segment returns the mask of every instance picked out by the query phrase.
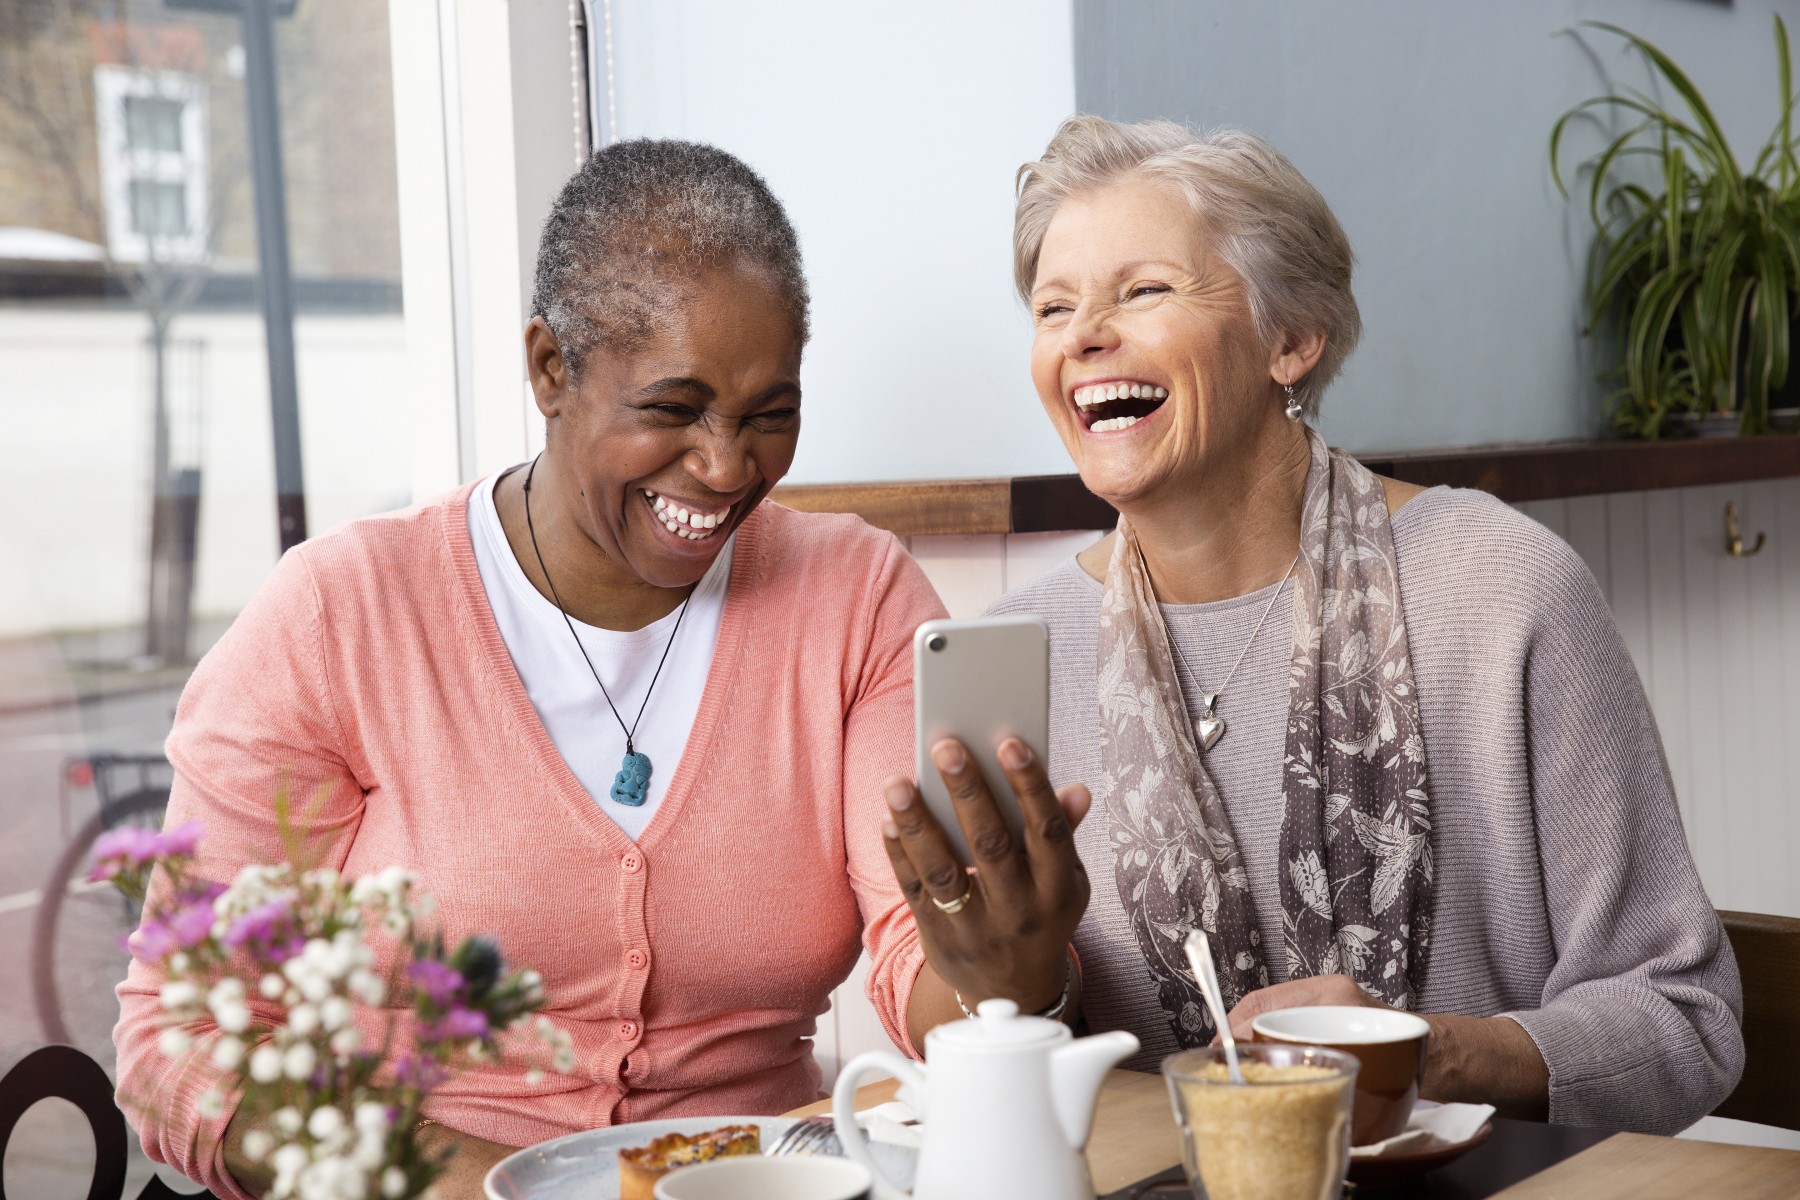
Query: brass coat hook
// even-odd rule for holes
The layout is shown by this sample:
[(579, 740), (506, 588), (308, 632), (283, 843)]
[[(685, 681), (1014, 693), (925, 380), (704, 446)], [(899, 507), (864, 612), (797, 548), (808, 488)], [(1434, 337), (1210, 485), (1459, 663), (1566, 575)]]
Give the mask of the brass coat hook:
[(1764, 532), (1758, 532), (1753, 543), (1747, 547), (1740, 532), (1739, 515), (1736, 503), (1732, 501), (1727, 503), (1725, 511), (1726, 535), (1726, 550), (1732, 557), (1742, 559), (1751, 557), (1761, 552), (1764, 547), (1766, 536)]

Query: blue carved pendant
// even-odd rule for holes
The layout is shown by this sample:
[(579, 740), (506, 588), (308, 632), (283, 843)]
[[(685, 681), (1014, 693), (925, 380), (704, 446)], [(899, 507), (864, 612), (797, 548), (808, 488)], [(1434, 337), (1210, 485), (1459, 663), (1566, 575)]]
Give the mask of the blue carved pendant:
[(643, 753), (627, 752), (617, 773), (610, 793), (613, 801), (623, 806), (638, 807), (646, 803), (648, 786), (652, 773), (651, 760)]

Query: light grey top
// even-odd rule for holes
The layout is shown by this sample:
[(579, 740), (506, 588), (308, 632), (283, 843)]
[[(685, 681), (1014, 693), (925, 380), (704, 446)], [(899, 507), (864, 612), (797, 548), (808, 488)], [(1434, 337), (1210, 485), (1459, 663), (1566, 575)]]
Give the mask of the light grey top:
[[(1725, 1099), (1742, 1070), (1741, 995), (1735, 961), (1691, 859), (1658, 732), (1636, 672), (1596, 582), (1579, 556), (1553, 533), (1483, 492), (1439, 487), (1419, 495), (1394, 514), (1393, 533), (1430, 776), (1435, 871), (1433, 936), (1420, 1001), (1420, 1011), (1512, 1017), (1533, 1037), (1549, 1068), (1552, 1121), (1668, 1133), (1690, 1124)], [(1273, 982), (1286, 977), (1277, 871), (1292, 617), (1288, 584), (1215, 709), (1228, 728), (1204, 761), (1229, 811), (1250, 877)], [(1099, 799), (1076, 836), (1094, 891), (1075, 941), (1084, 966), (1085, 1016), (1094, 1030), (1128, 1029), (1145, 1045), (1133, 1066), (1148, 1070), (1177, 1048), (1115, 889), (1105, 807)], [(992, 613), (1036, 613), (1048, 621), (1051, 641), (1051, 773), (1057, 785), (1098, 778), (1096, 640), (1101, 585), (1072, 560), (995, 604)], [(1213, 604), (1162, 606), (1191, 713), (1199, 711), (1201, 687), (1217, 689), (1271, 597), (1266, 590)]]

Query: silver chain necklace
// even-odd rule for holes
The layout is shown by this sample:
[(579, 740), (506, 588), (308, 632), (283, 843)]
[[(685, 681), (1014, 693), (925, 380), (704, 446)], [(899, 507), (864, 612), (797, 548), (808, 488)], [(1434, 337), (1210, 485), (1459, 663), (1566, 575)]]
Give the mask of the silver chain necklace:
[[(1226, 721), (1215, 714), (1215, 705), (1225, 689), (1230, 685), (1250, 648), (1254, 644), (1285, 584), (1297, 565), (1301, 552), (1297, 552), (1287, 570), (1275, 586), (1272, 594), (1249, 638), (1223, 681), (1215, 691), (1202, 691), (1203, 715), (1194, 718), (1194, 728), (1202, 752), (1209, 751), (1226, 732)], [(1182, 669), (1199, 685), (1199, 677), (1186, 662), (1174, 637), (1170, 636), (1168, 641)]]

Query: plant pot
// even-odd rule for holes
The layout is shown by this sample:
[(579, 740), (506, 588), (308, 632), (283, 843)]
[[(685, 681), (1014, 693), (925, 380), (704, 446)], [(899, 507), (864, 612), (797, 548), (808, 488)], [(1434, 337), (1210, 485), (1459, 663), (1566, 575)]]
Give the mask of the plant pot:
[(1704, 414), (1682, 413), (1669, 416), (1667, 423), (1668, 430), (1678, 436), (1713, 439), (1737, 436), (1740, 431), (1740, 416), (1735, 413), (1720, 413)]
[(1769, 425), (1772, 432), (1792, 433), (1800, 430), (1800, 406), (1794, 407), (1770, 408), (1768, 415)]

